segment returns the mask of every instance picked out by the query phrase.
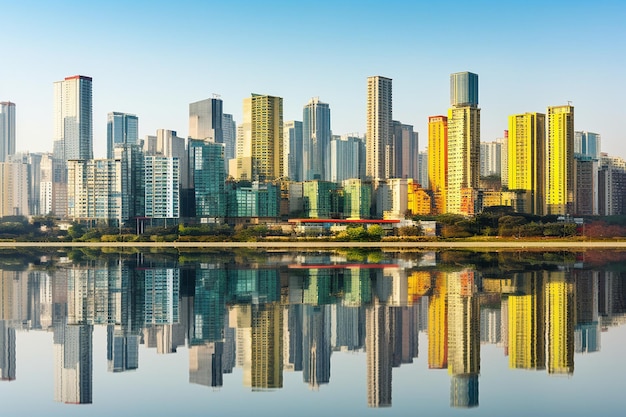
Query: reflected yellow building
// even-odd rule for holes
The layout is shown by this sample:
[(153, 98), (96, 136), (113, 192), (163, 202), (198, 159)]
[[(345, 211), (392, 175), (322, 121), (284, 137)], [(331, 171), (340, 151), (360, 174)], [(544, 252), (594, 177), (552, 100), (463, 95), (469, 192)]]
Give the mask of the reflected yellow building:
[(436, 273), (434, 286), (432, 295), (429, 297), (428, 316), (428, 365), (430, 369), (445, 369), (448, 365), (448, 361), (447, 357), (448, 351), (447, 308), (447, 275), (443, 273)]
[(448, 371), (451, 376), (451, 388), (450, 393), (451, 407), (474, 407), (478, 405), (478, 377), (480, 370), (480, 314), (479, 301), (476, 293), (475, 274), (473, 270), (466, 269), (462, 271), (448, 273), (447, 283), (448, 301)]
[(545, 369), (545, 320), (544, 309), (545, 305), (543, 279), (542, 274), (533, 272), (528, 274), (521, 274), (518, 285), (518, 294), (508, 296), (508, 342), (509, 364), (510, 368), (527, 369)]
[(547, 340), (547, 368), (549, 374), (573, 374), (574, 370), (574, 325), (576, 321), (575, 312), (575, 299), (574, 286), (563, 270), (556, 272), (547, 272), (548, 276), (545, 285), (546, 336)]

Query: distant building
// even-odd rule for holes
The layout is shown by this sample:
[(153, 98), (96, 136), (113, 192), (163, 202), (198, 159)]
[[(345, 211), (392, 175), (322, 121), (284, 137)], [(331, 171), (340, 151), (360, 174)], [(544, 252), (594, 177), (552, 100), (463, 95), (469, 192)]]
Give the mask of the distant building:
[(304, 107), (303, 111), (302, 132), (302, 154), (303, 180), (329, 180), (330, 172), (329, 158), (331, 135), (330, 108), (328, 104), (320, 101), (316, 96), (310, 100)]
[(52, 213), (63, 218), (67, 213), (67, 160), (87, 160), (93, 158), (92, 92), (92, 78), (80, 75), (68, 77), (61, 81), (54, 82), (54, 120), (53, 147), (54, 160), (53, 169), (53, 180), (55, 184), (52, 188), (53, 198)]
[(393, 134), (392, 115), (392, 79), (380, 76), (373, 76), (367, 78), (367, 93), (366, 142), (366, 179), (385, 179), (391, 177), (392, 171), (392, 156), (390, 151)]
[(191, 139), (189, 142), (190, 185), (194, 192), (194, 202), (192, 205), (195, 209), (194, 216), (203, 218), (222, 219), (226, 216), (226, 203), (225, 182), (226, 178), (224, 168), (224, 149), (222, 144), (207, 142), (209, 141)]
[(0, 162), (7, 162), (8, 156), (15, 153), (16, 127), (16, 108), (15, 103), (9, 102), (0, 102)]
[(303, 123), (300, 121), (287, 121), (284, 124), (283, 142), (284, 140), (283, 151), (283, 176), (290, 179), (292, 181), (299, 182), (303, 180)]
[(138, 118), (136, 115), (132, 114), (117, 112), (110, 112), (107, 117), (107, 158), (111, 160), (114, 156), (114, 150), (115, 146), (122, 144), (138, 145)]
[(393, 163), (392, 178), (406, 178), (417, 179), (419, 162), (418, 164), (419, 152), (418, 133), (414, 131), (413, 125), (404, 124), (398, 121), (392, 121), (393, 127), (393, 135), (391, 151), (393, 158)]
[(223, 128), (223, 103), (221, 99), (214, 97), (189, 104), (189, 137), (195, 139), (206, 140), (215, 143), (224, 143)]
[(233, 114), (225, 114), (224, 112), (223, 116), (222, 123), (224, 146), (224, 154), (226, 174), (229, 175), (229, 161), (235, 158), (236, 143), (237, 133), (237, 127), (232, 115)]
[(340, 183), (348, 179), (357, 179), (364, 178), (365, 154), (365, 147), (362, 139), (358, 137), (349, 135), (342, 136), (333, 136), (330, 146), (330, 181)]
[(180, 171), (178, 158), (155, 155), (147, 155), (145, 158), (145, 216), (157, 222), (165, 224), (169, 221), (177, 222), (180, 216), (180, 180), (179, 175)]

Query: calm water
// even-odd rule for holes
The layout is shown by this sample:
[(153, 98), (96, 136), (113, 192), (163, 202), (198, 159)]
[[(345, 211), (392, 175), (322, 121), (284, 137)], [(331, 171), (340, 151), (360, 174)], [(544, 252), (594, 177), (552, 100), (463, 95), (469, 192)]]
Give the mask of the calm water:
[(229, 415), (306, 416), (329, 415), (585, 415), (623, 415), (626, 327), (626, 252), (475, 253), (463, 251), (396, 253), (357, 250), (303, 253), (246, 251), (202, 253), (168, 251), (125, 254), (84, 249), (46, 253), (33, 249), (20, 252), (0, 251), (0, 400), (2, 415)]

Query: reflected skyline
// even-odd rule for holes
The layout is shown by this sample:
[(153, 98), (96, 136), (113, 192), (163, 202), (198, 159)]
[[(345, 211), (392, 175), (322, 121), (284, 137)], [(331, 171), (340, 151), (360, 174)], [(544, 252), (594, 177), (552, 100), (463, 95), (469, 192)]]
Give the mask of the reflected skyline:
[[(94, 399), (93, 327), (106, 328), (106, 370), (114, 374), (140, 371), (142, 349), (153, 349), (160, 355), (178, 354), (181, 347), (188, 351), (188, 384), (217, 388), (225, 386), (224, 376), (240, 368), (243, 386), (253, 391), (283, 390), (285, 372), (301, 374), (301, 382), (314, 392), (333, 383), (332, 352), (351, 352), (366, 356), (364, 403), (370, 408), (393, 407), (393, 369), (409, 365), (420, 355), (427, 355), (428, 372), (447, 369), (450, 380), (450, 408), (480, 407), (481, 345), (495, 344), (511, 370), (541, 371), (549, 375), (574, 376), (576, 354), (601, 352), (601, 333), (626, 321), (626, 291), (623, 272), (565, 256), (526, 265), (521, 260), (511, 273), (512, 263), (507, 259), (478, 266), (447, 253), (378, 255), (354, 262), (349, 255), (335, 253), (242, 255), (225, 253), (188, 260), (182, 257), (116, 256), (86, 259), (47, 259), (0, 271), (0, 373), (4, 382), (19, 380), (20, 363), (16, 359), (16, 331), (40, 331), (53, 333), (54, 401), (69, 404), (92, 404)], [(419, 346), (420, 331), (426, 335), (425, 353)]]

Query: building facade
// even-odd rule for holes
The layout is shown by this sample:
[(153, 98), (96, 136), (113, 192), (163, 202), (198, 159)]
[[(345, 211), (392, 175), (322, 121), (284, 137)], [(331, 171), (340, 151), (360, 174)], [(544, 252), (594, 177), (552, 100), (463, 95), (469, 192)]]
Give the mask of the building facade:
[(570, 105), (548, 107), (548, 133), (546, 149), (546, 214), (564, 215), (573, 213), (574, 195), (574, 107)]
[(428, 172), (429, 188), (433, 191), (434, 201), (433, 208), (435, 214), (442, 214), (447, 213), (447, 200), (448, 158), (448, 117), (439, 115), (437, 116), (430, 116), (428, 120)]
[(303, 123), (300, 121), (288, 121), (284, 123), (283, 144), (283, 167), (284, 171), (283, 176), (293, 181), (299, 182), (302, 181), (303, 175)]
[(107, 118), (107, 158), (110, 159), (114, 158), (114, 150), (115, 146), (123, 144), (138, 145), (138, 118), (136, 115), (132, 114), (117, 112), (109, 112)]
[(367, 78), (367, 102), (366, 125), (366, 179), (385, 179), (390, 177), (392, 173), (392, 138), (393, 134), (392, 115), (392, 79), (380, 76), (373, 76)]
[(53, 147), (54, 162), (53, 167), (53, 181), (56, 185), (52, 188), (53, 196), (52, 213), (63, 218), (67, 213), (67, 160), (87, 160), (93, 158), (92, 92), (92, 78), (80, 75), (67, 77), (63, 80), (54, 82), (54, 118)]
[(304, 106), (302, 128), (303, 133), (302, 140), (302, 153), (303, 179), (305, 181), (317, 179), (322, 180), (328, 180), (330, 175), (329, 156), (331, 136), (330, 108), (328, 104), (321, 102), (318, 97), (314, 97)]
[(0, 162), (6, 162), (9, 155), (11, 155), (15, 153), (16, 116), (15, 103), (9, 102), (0, 102)]
[(216, 143), (224, 143), (223, 126), (223, 101), (217, 97), (210, 98), (189, 104), (189, 137), (193, 139), (207, 140)]
[(509, 116), (508, 143), (508, 189), (522, 193), (521, 200), (526, 203), (523, 207), (518, 207), (519, 211), (531, 214), (544, 215), (545, 193), (546, 152), (545, 145), (545, 134), (546, 130), (545, 119), (545, 114), (537, 113), (526, 113)]

